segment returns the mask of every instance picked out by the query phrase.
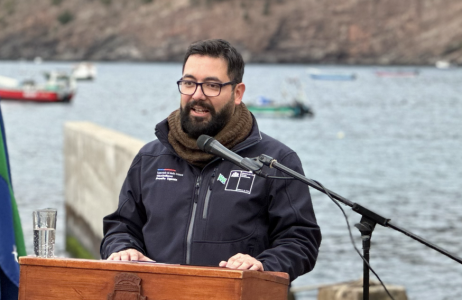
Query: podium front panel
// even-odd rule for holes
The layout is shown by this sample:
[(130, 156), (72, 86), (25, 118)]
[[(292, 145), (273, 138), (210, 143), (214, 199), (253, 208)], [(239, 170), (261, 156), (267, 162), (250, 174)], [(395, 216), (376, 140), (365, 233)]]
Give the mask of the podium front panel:
[(169, 265), (139, 262), (117, 262), (96, 260), (20, 257), (20, 277), (19, 300), (43, 300), (100, 299), (117, 300), (122, 299), (171, 300), (215, 299), (226, 300), (282, 300), (287, 298), (289, 280), (287, 274), (283, 273), (234, 270), (224, 268)]

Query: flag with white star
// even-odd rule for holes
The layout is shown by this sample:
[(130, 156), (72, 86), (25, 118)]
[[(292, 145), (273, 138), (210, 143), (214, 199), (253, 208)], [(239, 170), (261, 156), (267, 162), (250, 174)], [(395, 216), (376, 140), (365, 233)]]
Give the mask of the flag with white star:
[(3, 120), (0, 107), (0, 169), (0, 300), (18, 299), (19, 275), (18, 255), (21, 256), (26, 255), (21, 225), (17, 208), (12, 188), (8, 157)]

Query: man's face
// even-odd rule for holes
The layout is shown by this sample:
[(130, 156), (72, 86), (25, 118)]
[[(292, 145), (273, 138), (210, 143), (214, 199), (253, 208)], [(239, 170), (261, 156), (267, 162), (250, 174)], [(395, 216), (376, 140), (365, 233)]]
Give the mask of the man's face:
[[(204, 95), (199, 85), (196, 91), (193, 95), (185, 95), (181, 94), (181, 99), (180, 112), (182, 129), (192, 138), (197, 138), (202, 134), (214, 136), (220, 132), (229, 121), (235, 110), (235, 106), (240, 104), (246, 86), (240, 82), (233, 91), (232, 85), (227, 85), (222, 87), (220, 95), (213, 97), (209, 97)], [(227, 62), (222, 58), (215, 58), (207, 56), (191, 55), (185, 64), (182, 79), (189, 80), (201, 83), (206, 82), (224, 83), (230, 81), (227, 72)]]

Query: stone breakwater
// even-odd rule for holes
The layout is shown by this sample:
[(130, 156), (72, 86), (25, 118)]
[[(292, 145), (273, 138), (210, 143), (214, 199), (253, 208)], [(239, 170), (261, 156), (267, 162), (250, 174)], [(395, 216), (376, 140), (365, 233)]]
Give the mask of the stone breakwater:
[(207, 38), (225, 38), (237, 46), (248, 62), (327, 63), (368, 64), (432, 64), (441, 59), (462, 64), (462, 0), (397, 0), (381, 1), (359, 0), (336, 0), (328, 1), (306, 0), (173, 0), (169, 1), (151, 0), (124, 1), (100, 0), (38, 0), (31, 2), (26, 0), (0, 1), (0, 59), (32, 59), (37, 56), (47, 60), (118, 60), (141, 61), (180, 61), (187, 46), (194, 41)]

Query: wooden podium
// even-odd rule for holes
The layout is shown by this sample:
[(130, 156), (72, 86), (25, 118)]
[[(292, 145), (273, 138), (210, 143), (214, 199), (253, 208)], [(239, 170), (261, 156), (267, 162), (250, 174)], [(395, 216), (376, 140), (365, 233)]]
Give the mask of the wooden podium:
[(20, 257), (20, 271), (19, 300), (68, 300), (72, 299), (143, 300), (193, 300), (209, 299), (232, 300), (287, 300), (289, 279), (287, 273), (272, 272), (244, 271), (213, 267), (204, 267), (160, 264), (145, 262), (118, 262), (98, 260), (52, 258)]

